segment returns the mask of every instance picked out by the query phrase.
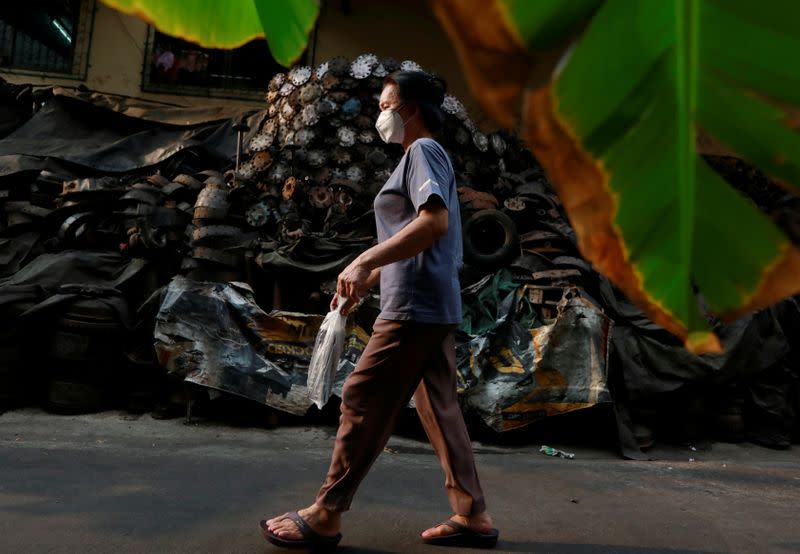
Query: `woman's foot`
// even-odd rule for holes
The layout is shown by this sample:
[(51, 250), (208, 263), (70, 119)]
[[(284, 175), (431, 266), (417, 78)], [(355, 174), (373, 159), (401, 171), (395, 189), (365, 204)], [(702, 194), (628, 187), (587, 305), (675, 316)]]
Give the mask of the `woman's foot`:
[[(308, 524), (315, 532), (322, 536), (329, 537), (336, 536), (339, 532), (341, 524), (341, 514), (327, 510), (315, 504), (309, 507), (298, 511), (298, 513)], [(288, 519), (286, 514), (267, 520), (267, 527), (270, 532), (283, 539), (290, 540), (302, 540), (303, 536), (296, 523)]]
[[(451, 520), (461, 524), (474, 531), (485, 534), (491, 532), (493, 525), (491, 517), (486, 511), (481, 513), (469, 516), (455, 515), (451, 516)], [(424, 531), (421, 535), (423, 539), (428, 539), (450, 535), (457, 532), (452, 526), (441, 524)]]

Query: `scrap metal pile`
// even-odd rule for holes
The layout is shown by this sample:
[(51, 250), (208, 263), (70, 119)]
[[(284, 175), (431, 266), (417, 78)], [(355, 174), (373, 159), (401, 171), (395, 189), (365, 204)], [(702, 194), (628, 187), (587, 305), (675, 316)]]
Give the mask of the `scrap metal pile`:
[[(147, 128), (141, 134), (159, 143), (160, 162), (120, 172), (76, 170), (73, 163), (4, 173), (0, 185), (0, 314), (5, 324), (0, 335), (0, 400), (9, 403), (33, 386), (50, 407), (69, 411), (103, 407), (106, 389), (126, 389), (129, 394), (164, 393), (164, 374), (203, 386), (213, 397), (220, 391), (255, 400), (285, 413), (305, 414), (311, 405), (304, 386), (312, 345), (340, 269), (375, 241), (373, 198), (403, 156), (401, 147), (382, 143), (374, 128), (383, 78), (396, 69), (420, 69), (419, 65), (365, 54), (351, 61), (341, 58), (275, 75), (269, 84), (265, 109), (215, 129), (186, 132), (193, 144), (236, 144), (221, 137), (239, 133), (235, 167), (172, 145)], [(691, 386), (740, 386), (732, 395), (740, 398), (754, 376), (774, 375), (778, 366), (796, 375), (787, 329), (796, 322), (797, 305), (787, 303), (719, 329), (729, 351), (721, 357), (690, 356), (672, 337), (651, 322), (578, 255), (573, 232), (538, 163), (511, 132), (481, 132), (458, 99), (448, 94), (442, 106), (446, 116), (440, 140), (453, 160), (461, 206), (466, 264), (461, 274), (464, 314), (457, 346), (461, 408), (497, 432), (507, 431), (556, 414), (614, 401), (623, 452), (634, 458), (643, 442), (635, 433), (641, 405)], [(334, 390), (337, 394), (368, 339), (379, 301), (375, 295), (365, 300), (348, 321), (348, 334)], [(91, 161), (99, 167), (98, 156), (120, 156), (113, 147), (103, 149)], [(0, 142), (0, 157), (12, 148), (13, 134)]]

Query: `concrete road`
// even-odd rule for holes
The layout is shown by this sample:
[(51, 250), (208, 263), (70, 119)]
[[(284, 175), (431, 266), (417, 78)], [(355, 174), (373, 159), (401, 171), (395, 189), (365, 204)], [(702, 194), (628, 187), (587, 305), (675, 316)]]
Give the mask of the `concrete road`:
[[(297, 427), (270, 430), (224, 426), (210, 422), (188, 425), (181, 420), (160, 421), (113, 412), (84, 416), (56, 416), (29, 409), (0, 415), (0, 553), (63, 552), (67, 553), (276, 552), (257, 532), (258, 519), (310, 503), (327, 467), (333, 429)], [(797, 451), (775, 452), (749, 445), (717, 445), (707, 453), (678, 449), (654, 453), (660, 462), (623, 462), (615, 453), (576, 448), (576, 460), (554, 459), (538, 453), (536, 447), (500, 448), (476, 444), (477, 460), (491, 510), (502, 533), (497, 551), (563, 553), (800, 552), (800, 457)], [(418, 531), (448, 515), (441, 473), (429, 446), (413, 440), (394, 437), (361, 489), (345, 522), (342, 552), (443, 552), (417, 542)]]

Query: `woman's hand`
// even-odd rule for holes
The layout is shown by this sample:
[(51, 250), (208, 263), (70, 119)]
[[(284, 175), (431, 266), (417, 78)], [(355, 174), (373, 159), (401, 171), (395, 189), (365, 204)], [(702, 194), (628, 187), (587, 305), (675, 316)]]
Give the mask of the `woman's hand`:
[(347, 315), (351, 307), (365, 294), (368, 289), (368, 282), (370, 277), (371, 271), (357, 258), (340, 273), (337, 280), (337, 293), (334, 297), (331, 303), (331, 309), (336, 309), (340, 298), (346, 299), (346, 304), (342, 307), (341, 311), (343, 315)]

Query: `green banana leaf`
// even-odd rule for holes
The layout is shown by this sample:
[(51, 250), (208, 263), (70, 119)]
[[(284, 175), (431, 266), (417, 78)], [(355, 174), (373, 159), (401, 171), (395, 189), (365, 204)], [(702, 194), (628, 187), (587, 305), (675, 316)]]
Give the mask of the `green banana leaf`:
[(152, 24), (161, 32), (197, 43), (202, 47), (233, 49), (254, 39), (264, 37), (275, 60), (286, 67), (292, 66), (301, 56), (307, 45), (309, 35), (318, 17), (319, 3), (314, 0), (101, 0), (107, 5), (120, 11), (134, 15)]
[(504, 125), (521, 120), (525, 137), (556, 187), (578, 236), (581, 252), (658, 323), (684, 339), (687, 347), (696, 352), (717, 352), (721, 345), (698, 308), (698, 292), (711, 312), (728, 321), (800, 291), (800, 253), (769, 219), (719, 177), (697, 154), (696, 137), (701, 130), (796, 193), (800, 190), (800, 135), (789, 127), (786, 107), (800, 106), (800, 26), (800, 2), (728, 0), (431, 0), (432, 7), (457, 49), (474, 93), (491, 115)]

